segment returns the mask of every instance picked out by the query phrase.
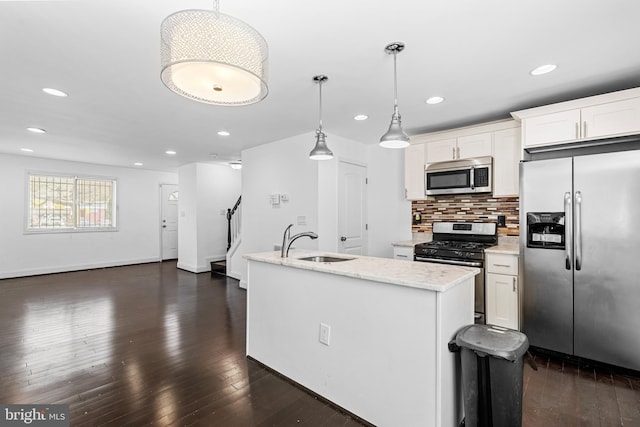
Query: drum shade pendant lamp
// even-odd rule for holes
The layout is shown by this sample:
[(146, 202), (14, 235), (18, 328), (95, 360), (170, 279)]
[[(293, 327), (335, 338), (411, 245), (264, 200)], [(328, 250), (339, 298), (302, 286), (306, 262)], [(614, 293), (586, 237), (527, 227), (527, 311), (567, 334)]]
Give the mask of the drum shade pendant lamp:
[(169, 89), (186, 98), (205, 103), (224, 106), (249, 105), (260, 101), (268, 95), (267, 78), (267, 68), (268, 46), (261, 34), (244, 22), (228, 15), (219, 12), (217, 0), (213, 10), (185, 10), (174, 13), (165, 18), (161, 25), (161, 80)]
[(396, 60), (397, 54), (403, 50), (405, 46), (403, 42), (395, 42), (386, 46), (385, 50), (389, 54), (393, 54), (394, 62), (394, 111), (392, 117), (391, 123), (387, 132), (381, 137), (379, 145), (386, 148), (404, 148), (410, 145), (410, 140), (407, 134), (403, 130), (401, 126), (401, 117), (398, 110), (397, 93), (397, 81)]
[(315, 160), (327, 160), (333, 158), (333, 154), (326, 144), (326, 136), (322, 129), (322, 84), (328, 80), (328, 77), (323, 75), (318, 75), (313, 77), (313, 79), (319, 86), (319, 126), (316, 132), (316, 142), (314, 148), (309, 154), (309, 158)]

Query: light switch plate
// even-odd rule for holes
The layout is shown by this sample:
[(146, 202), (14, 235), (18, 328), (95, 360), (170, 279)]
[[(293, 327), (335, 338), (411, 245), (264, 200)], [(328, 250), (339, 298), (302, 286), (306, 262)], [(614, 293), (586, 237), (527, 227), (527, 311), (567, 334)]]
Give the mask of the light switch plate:
[(319, 339), (320, 343), (324, 344), (328, 346), (329, 346), (330, 340), (330, 326), (322, 323), (320, 324)]

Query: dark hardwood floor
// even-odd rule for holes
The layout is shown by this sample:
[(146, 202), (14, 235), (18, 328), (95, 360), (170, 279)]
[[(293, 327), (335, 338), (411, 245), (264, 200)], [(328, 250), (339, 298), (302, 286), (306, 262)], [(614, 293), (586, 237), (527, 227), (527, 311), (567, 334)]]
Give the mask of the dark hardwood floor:
[[(177, 270), (175, 261), (24, 278), (0, 280), (0, 403), (69, 403), (72, 426), (116, 425), (207, 426), (361, 426), (360, 422), (291, 384), (245, 356), (246, 294), (233, 279)], [(574, 364), (539, 354), (535, 356), (540, 368), (536, 373), (525, 363), (523, 426), (640, 426), (640, 378)]]

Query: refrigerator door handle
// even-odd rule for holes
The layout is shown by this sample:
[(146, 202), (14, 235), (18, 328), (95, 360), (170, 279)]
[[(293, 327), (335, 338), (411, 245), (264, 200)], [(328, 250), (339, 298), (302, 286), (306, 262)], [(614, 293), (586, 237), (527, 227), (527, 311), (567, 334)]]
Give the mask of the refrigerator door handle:
[(572, 201), (571, 193), (567, 191), (564, 195), (564, 204), (565, 226), (565, 266), (566, 270), (571, 270), (572, 266), (572, 248), (573, 244), (572, 227), (571, 219), (572, 217), (571, 205)]
[(581, 220), (582, 200), (582, 196), (580, 191), (576, 191), (575, 196), (575, 251), (576, 255), (575, 260), (575, 270), (581, 270), (582, 260), (582, 239)]

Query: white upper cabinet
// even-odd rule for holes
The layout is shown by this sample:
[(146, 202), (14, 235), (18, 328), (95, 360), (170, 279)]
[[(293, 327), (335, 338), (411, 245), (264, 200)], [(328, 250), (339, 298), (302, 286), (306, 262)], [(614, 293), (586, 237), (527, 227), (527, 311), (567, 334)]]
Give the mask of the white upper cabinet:
[(487, 132), (478, 134), (440, 140), (430, 142), (426, 144), (426, 162), (431, 163), (476, 157), (491, 156), (492, 150), (492, 136), (491, 132)]
[(429, 163), (439, 162), (444, 161), (448, 161), (456, 159), (456, 154), (457, 142), (455, 138), (429, 142), (426, 146), (426, 161)]
[(520, 144), (521, 136), (520, 128), (513, 128), (494, 132), (493, 137), (494, 178), (493, 187), (493, 197), (519, 196), (519, 163), (521, 156), (521, 148)]
[(636, 88), (617, 92), (524, 110), (512, 113), (513, 118), (521, 120), (522, 126), (522, 147), (526, 148), (572, 142), (577, 142), (631, 134), (640, 133), (640, 88)]
[(524, 126), (524, 138), (526, 146), (532, 146), (570, 141), (579, 138), (580, 110), (571, 110), (557, 113), (547, 114), (526, 119)]
[(582, 127), (582, 138), (592, 138), (620, 134), (627, 134), (640, 132), (640, 97), (623, 101), (609, 103), (581, 109), (581, 114), (583, 123)]
[(405, 159), (405, 198), (409, 200), (420, 200), (426, 198), (425, 193), (424, 173), (425, 169), (425, 149), (424, 144), (412, 144), (404, 149)]
[(474, 135), (464, 136), (457, 138), (457, 159), (464, 159), (477, 157), (492, 156), (492, 132), (487, 132)]

